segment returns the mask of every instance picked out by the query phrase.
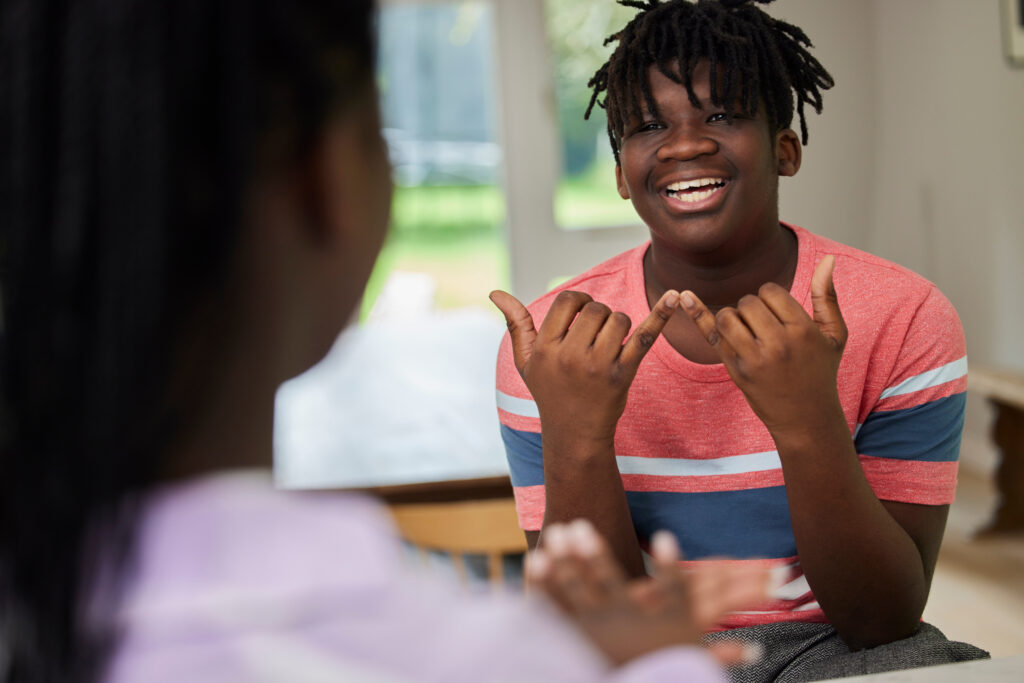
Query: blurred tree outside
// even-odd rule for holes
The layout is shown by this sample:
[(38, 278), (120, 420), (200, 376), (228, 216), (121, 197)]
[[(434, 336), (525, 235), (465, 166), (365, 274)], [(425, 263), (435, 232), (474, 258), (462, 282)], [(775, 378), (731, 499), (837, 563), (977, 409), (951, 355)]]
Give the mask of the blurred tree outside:
[[(504, 236), (506, 202), (501, 186), (502, 158), (497, 129), (497, 96), (500, 84), (495, 83), (493, 7), (485, 0), (383, 4), (380, 10), (377, 79), (381, 97), (382, 126), (394, 170), (395, 191), (390, 232), (364, 296), (361, 319), (366, 321), (392, 273), (397, 271), (424, 274), (436, 284), (432, 302), (438, 308), (480, 306), (491, 309), (486, 295), (494, 288), (508, 288), (510, 279), (507, 248)], [(564, 170), (555, 194), (555, 217), (559, 227), (574, 228), (633, 223), (638, 221), (629, 202), (620, 199), (615, 189), (614, 163), (608, 146), (604, 110), (595, 108), (589, 121), (582, 119), (591, 95), (586, 83), (611, 52), (602, 41), (628, 21), (634, 11), (609, 0), (544, 0), (554, 65), (558, 120), (563, 149)]]
[(425, 275), (434, 283), (433, 305), (439, 309), (476, 305), (491, 308), (486, 296), (495, 287), (509, 287), (508, 256), (504, 238), (505, 202), (500, 186), (501, 152), (497, 139), (492, 12), (489, 2), (481, 1), (382, 5), (380, 14), (377, 79), (381, 97), (382, 124), (394, 171), (395, 188), (390, 231), (364, 297), (360, 318), (366, 321), (391, 275), (397, 271)]
[(622, 6), (612, 0), (544, 0), (548, 36), (555, 64), (555, 85), (559, 131), (562, 142), (563, 170), (555, 200), (555, 214), (558, 225), (567, 229), (636, 223), (638, 219), (630, 203), (621, 199), (615, 188), (614, 161), (608, 141), (604, 109), (596, 105), (587, 121), (583, 117), (591, 98), (591, 90), (587, 84), (598, 68), (606, 61), (615, 45), (603, 45), (605, 38), (624, 27), (637, 10)]

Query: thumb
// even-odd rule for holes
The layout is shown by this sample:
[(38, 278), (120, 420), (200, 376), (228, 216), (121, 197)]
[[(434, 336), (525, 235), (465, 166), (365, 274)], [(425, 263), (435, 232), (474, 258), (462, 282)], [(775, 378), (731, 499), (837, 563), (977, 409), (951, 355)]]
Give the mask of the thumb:
[(818, 263), (813, 274), (810, 287), (813, 313), (813, 319), (823, 334), (830, 339), (840, 349), (844, 347), (847, 339), (847, 328), (841, 314), (833, 280), (833, 275), (835, 260), (835, 255), (827, 255)]
[(490, 293), (489, 298), (501, 312), (505, 318), (511, 339), (515, 366), (521, 374), (531, 355), (534, 342), (537, 336), (532, 317), (526, 307), (514, 296), (502, 290), (495, 290)]

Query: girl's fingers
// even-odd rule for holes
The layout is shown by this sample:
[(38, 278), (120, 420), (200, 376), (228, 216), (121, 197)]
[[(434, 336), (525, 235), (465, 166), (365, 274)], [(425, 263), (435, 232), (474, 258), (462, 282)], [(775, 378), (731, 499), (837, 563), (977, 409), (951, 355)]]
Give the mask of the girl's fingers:
[[(574, 614), (597, 608), (620, 599), (624, 593), (626, 581), (624, 573), (613, 557), (607, 545), (590, 523), (584, 520), (577, 520), (566, 525), (552, 524), (545, 527), (541, 539), (542, 547), (534, 552), (527, 569), (532, 585), (538, 585), (566, 610)], [(539, 552), (540, 566), (536, 566)]]
[(724, 667), (744, 666), (754, 664), (763, 657), (763, 648), (755, 643), (745, 643), (741, 641), (719, 641), (706, 646), (706, 651)]

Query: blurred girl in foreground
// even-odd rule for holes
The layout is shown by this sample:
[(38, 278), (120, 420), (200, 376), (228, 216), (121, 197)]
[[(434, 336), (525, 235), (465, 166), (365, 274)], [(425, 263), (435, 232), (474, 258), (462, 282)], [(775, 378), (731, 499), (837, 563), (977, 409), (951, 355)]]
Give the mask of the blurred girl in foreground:
[(496, 680), (592, 680), (602, 677), (715, 679), (719, 669), (691, 642), (724, 611), (761, 596), (760, 578), (713, 575), (685, 579), (674, 572), (672, 543), (664, 543), (657, 577), (628, 584), (601, 541), (585, 523), (556, 528), (530, 574), (555, 601), (472, 596), (404, 572), (400, 547), (378, 504), (355, 495), (277, 493), (271, 479), (274, 394), (279, 384), (320, 360), (353, 313), (385, 233), (391, 188), (373, 84), (372, 6), (369, 1), (25, 0), (3, 2), (0, 65), (0, 252), (3, 279), (0, 534), (0, 663), (7, 681)]

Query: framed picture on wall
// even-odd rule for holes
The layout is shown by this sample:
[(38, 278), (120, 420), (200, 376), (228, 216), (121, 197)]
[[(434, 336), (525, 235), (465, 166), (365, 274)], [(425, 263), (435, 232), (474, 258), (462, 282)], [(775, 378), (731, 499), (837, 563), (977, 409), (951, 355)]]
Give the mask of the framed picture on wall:
[(1002, 0), (1003, 45), (1006, 56), (1009, 62), (1016, 66), (1024, 66), (1024, 0)]

